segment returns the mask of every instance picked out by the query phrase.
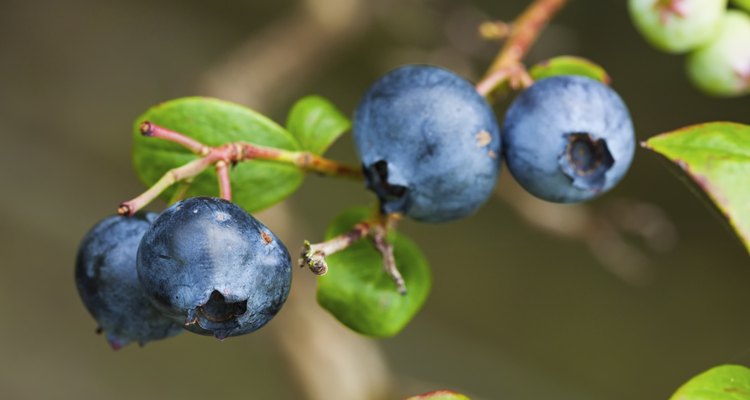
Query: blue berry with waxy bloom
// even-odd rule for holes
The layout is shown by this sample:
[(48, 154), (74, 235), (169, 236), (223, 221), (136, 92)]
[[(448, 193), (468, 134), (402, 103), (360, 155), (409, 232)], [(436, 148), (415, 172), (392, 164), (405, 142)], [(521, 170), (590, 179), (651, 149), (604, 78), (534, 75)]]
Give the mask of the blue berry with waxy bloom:
[(143, 291), (136, 272), (136, 258), (138, 246), (142, 237), (158, 214), (150, 213), (136, 215), (132, 217), (112, 216), (103, 220), (93, 227), (84, 237), (80, 245), (76, 261), (75, 278), (79, 294), (85, 306), (98, 322), (100, 331), (104, 332), (107, 340), (114, 349), (118, 349), (133, 341), (141, 344), (175, 335), (183, 330), (181, 326), (163, 315), (153, 306)]
[(538, 81), (519, 95), (507, 110), (503, 126), (503, 143), (506, 162), (512, 175), (527, 191), (539, 198), (553, 202), (568, 203), (589, 200), (611, 189), (624, 177), (631, 163), (635, 148), (635, 138), (631, 119), (623, 101), (611, 88), (595, 80), (578, 76), (557, 76)]
[(361, 100), (354, 117), (354, 140), (363, 165), (368, 187), (380, 198), (382, 212), (404, 214), (416, 220), (428, 222), (441, 222), (453, 220), (469, 215), (479, 208), (489, 197), (498, 178), (500, 151), (499, 127), (493, 111), (471, 83), (446, 69), (425, 65), (408, 65), (389, 72), (374, 83)]
[(196, 197), (177, 202), (162, 213), (143, 237), (138, 252), (137, 265), (139, 278), (152, 302), (167, 315), (180, 322), (190, 331), (223, 339), (255, 331), (270, 321), (281, 308), (289, 293), (291, 282), (291, 261), (286, 247), (269, 229), (238, 206), (221, 198)]

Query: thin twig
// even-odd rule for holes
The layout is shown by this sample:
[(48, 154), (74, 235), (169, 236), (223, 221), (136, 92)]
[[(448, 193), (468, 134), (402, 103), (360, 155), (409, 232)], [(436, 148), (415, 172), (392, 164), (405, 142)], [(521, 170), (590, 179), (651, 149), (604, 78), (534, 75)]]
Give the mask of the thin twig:
[(140, 126), (140, 131), (143, 136), (158, 138), (173, 142), (181, 145), (196, 154), (204, 156), (208, 154), (210, 148), (202, 143), (182, 134), (167, 129), (154, 124), (148, 121), (144, 121)]
[(535, 0), (513, 23), (507, 39), (504, 45), (481, 80), (476, 85), (478, 93), (486, 96), (508, 80), (515, 90), (530, 85), (531, 79), (522, 63), (522, 60), (548, 22), (565, 4), (567, 0)]
[(328, 271), (326, 257), (349, 247), (360, 240), (369, 236), (372, 240), (375, 247), (382, 255), (384, 269), (393, 280), (400, 294), (406, 294), (406, 288), (404, 280), (397, 267), (393, 252), (393, 246), (387, 240), (387, 231), (394, 227), (397, 221), (401, 218), (400, 214), (394, 214), (384, 215), (378, 214), (376, 218), (368, 219), (361, 221), (350, 230), (329, 240), (320, 243), (312, 244), (306, 240), (300, 254), (299, 263), (300, 267), (307, 267), (317, 275), (325, 275)]
[(306, 152), (292, 151), (256, 145), (243, 142), (229, 143), (216, 147), (210, 147), (181, 133), (169, 130), (145, 120), (141, 125), (141, 130), (144, 135), (170, 141), (182, 145), (202, 157), (177, 168), (170, 170), (150, 188), (136, 198), (121, 203), (117, 213), (124, 215), (132, 215), (156, 198), (168, 188), (175, 183), (194, 178), (210, 166), (215, 165), (219, 181), (220, 197), (231, 200), (231, 183), (229, 177), (228, 166), (240, 162), (254, 159), (271, 161), (295, 165), (304, 171), (315, 172), (325, 175), (343, 177), (359, 180), (363, 180), (363, 174), (360, 168), (352, 167)]
[(556, 14), (558, 10), (564, 6), (567, 0), (535, 0), (513, 23), (512, 29), (507, 40), (488, 70), (486, 76), (495, 71), (515, 65), (520, 63), (550, 19)]
[(376, 226), (373, 232), (372, 237), (373, 244), (383, 257), (383, 266), (386, 272), (392, 279), (396, 285), (398, 292), (402, 295), (406, 295), (407, 291), (405, 282), (400, 272), (397, 267), (394, 255), (393, 245), (386, 240), (387, 232), (387, 228), (380, 226)]
[(216, 162), (215, 166), (218, 182), (219, 182), (220, 196), (223, 199), (230, 201), (232, 200), (232, 192), (228, 166), (227, 161), (221, 160)]
[(368, 222), (364, 221), (354, 226), (351, 230), (346, 232), (331, 239), (320, 243), (312, 244), (309, 241), (305, 241), (299, 260), (300, 267), (308, 267), (311, 271), (317, 275), (325, 275), (328, 271), (328, 266), (326, 262), (325, 257), (347, 248), (369, 234), (372, 224)]
[(291, 151), (245, 143), (237, 143), (242, 147), (243, 159), (260, 159), (292, 164), (305, 171), (318, 173), (323, 175), (341, 177), (359, 180), (363, 180), (364, 178), (361, 168), (353, 167), (307, 152)]
[(123, 215), (132, 216), (150, 202), (161, 194), (162, 192), (175, 183), (186, 179), (195, 177), (216, 161), (207, 156), (190, 162), (180, 167), (172, 169), (166, 173), (153, 185), (143, 193), (135, 198), (121, 203), (118, 209), (118, 214)]

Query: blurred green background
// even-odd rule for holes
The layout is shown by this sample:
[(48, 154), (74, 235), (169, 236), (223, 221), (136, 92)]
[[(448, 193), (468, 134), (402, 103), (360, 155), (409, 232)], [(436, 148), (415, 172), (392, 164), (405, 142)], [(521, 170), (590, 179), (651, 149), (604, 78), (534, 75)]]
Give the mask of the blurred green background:
[[(315, 307), (313, 278), (308, 271), (295, 270), (292, 298), (271, 325), (252, 335), (223, 341), (191, 335), (114, 352), (94, 332), (96, 325), (79, 300), (72, 277), (78, 241), (95, 222), (114, 212), (118, 203), (143, 191), (129, 164), (132, 119), (155, 103), (185, 95), (211, 95), (244, 103), (282, 121), (293, 100), (311, 92), (325, 95), (350, 114), (362, 92), (382, 73), (402, 63), (427, 62), (446, 66), (473, 80), (480, 76), (500, 45), (477, 39), (476, 24), (488, 18), (511, 20), (527, 1), (377, 0), (178, 1), (0, 0), (0, 180), (4, 183), (0, 204), (0, 300), (4, 316), (0, 333), (0, 399), (202, 399), (214, 397), (256, 399), (393, 399), (432, 389), (453, 388), (479, 399), (665, 399), (687, 378), (718, 363), (750, 363), (750, 271), (747, 252), (720, 219), (653, 154), (639, 149), (628, 177), (612, 192), (584, 208), (538, 204), (519, 193), (508, 175), (497, 186), (503, 197), (491, 200), (476, 216), (448, 225), (403, 224), (403, 230), (421, 244), (433, 267), (434, 289), (424, 309), (403, 333), (390, 340), (365, 340), (349, 332)], [(705, 97), (690, 86), (684, 75), (682, 57), (665, 55), (650, 48), (631, 26), (624, 2), (573, 0), (551, 24), (527, 59), (531, 62), (562, 54), (582, 55), (604, 66), (630, 109), (639, 139), (693, 123), (722, 120), (750, 123), (750, 97), (730, 100)], [(284, 204), (260, 216), (295, 253), (303, 238), (320, 241), (327, 222), (346, 207), (372, 201), (360, 185), (310, 176), (300, 191)], [(331, 157), (356, 162), (348, 136), (332, 149)], [(499, 117), (508, 102), (497, 102)]]

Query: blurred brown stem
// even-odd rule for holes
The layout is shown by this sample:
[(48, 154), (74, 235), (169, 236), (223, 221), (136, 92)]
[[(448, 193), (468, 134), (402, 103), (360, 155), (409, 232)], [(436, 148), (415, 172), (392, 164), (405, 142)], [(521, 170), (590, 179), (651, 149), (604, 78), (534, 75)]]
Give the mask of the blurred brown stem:
[(522, 60), (550, 19), (565, 5), (567, 0), (534, 0), (526, 9), (513, 23), (508, 34), (507, 40), (495, 58), (482, 79), (477, 84), (477, 89), (479, 93), (485, 96), (506, 81), (510, 81), (512, 87), (516, 89), (528, 86), (531, 82), (523, 64)]
[(512, 66), (521, 62), (521, 61), (535, 41), (548, 22), (557, 12), (561, 8), (565, 5), (567, 0), (535, 0), (514, 22), (507, 40), (488, 70), (486, 75), (498, 70)]

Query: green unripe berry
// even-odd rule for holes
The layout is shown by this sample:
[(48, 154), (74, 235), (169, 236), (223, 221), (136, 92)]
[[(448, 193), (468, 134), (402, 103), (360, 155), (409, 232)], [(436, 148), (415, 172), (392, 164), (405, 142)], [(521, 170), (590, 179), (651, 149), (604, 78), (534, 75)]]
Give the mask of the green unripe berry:
[(728, 10), (723, 18), (719, 35), (707, 45), (697, 50), (687, 58), (687, 73), (692, 82), (700, 89), (710, 95), (728, 97), (739, 96), (750, 92), (750, 16), (743, 12), (734, 10)]
[(683, 53), (696, 48), (708, 42), (717, 34), (721, 18), (725, 11), (727, 0), (629, 0), (628, 4), (631, 17), (635, 26), (648, 42), (658, 49), (670, 53)]

